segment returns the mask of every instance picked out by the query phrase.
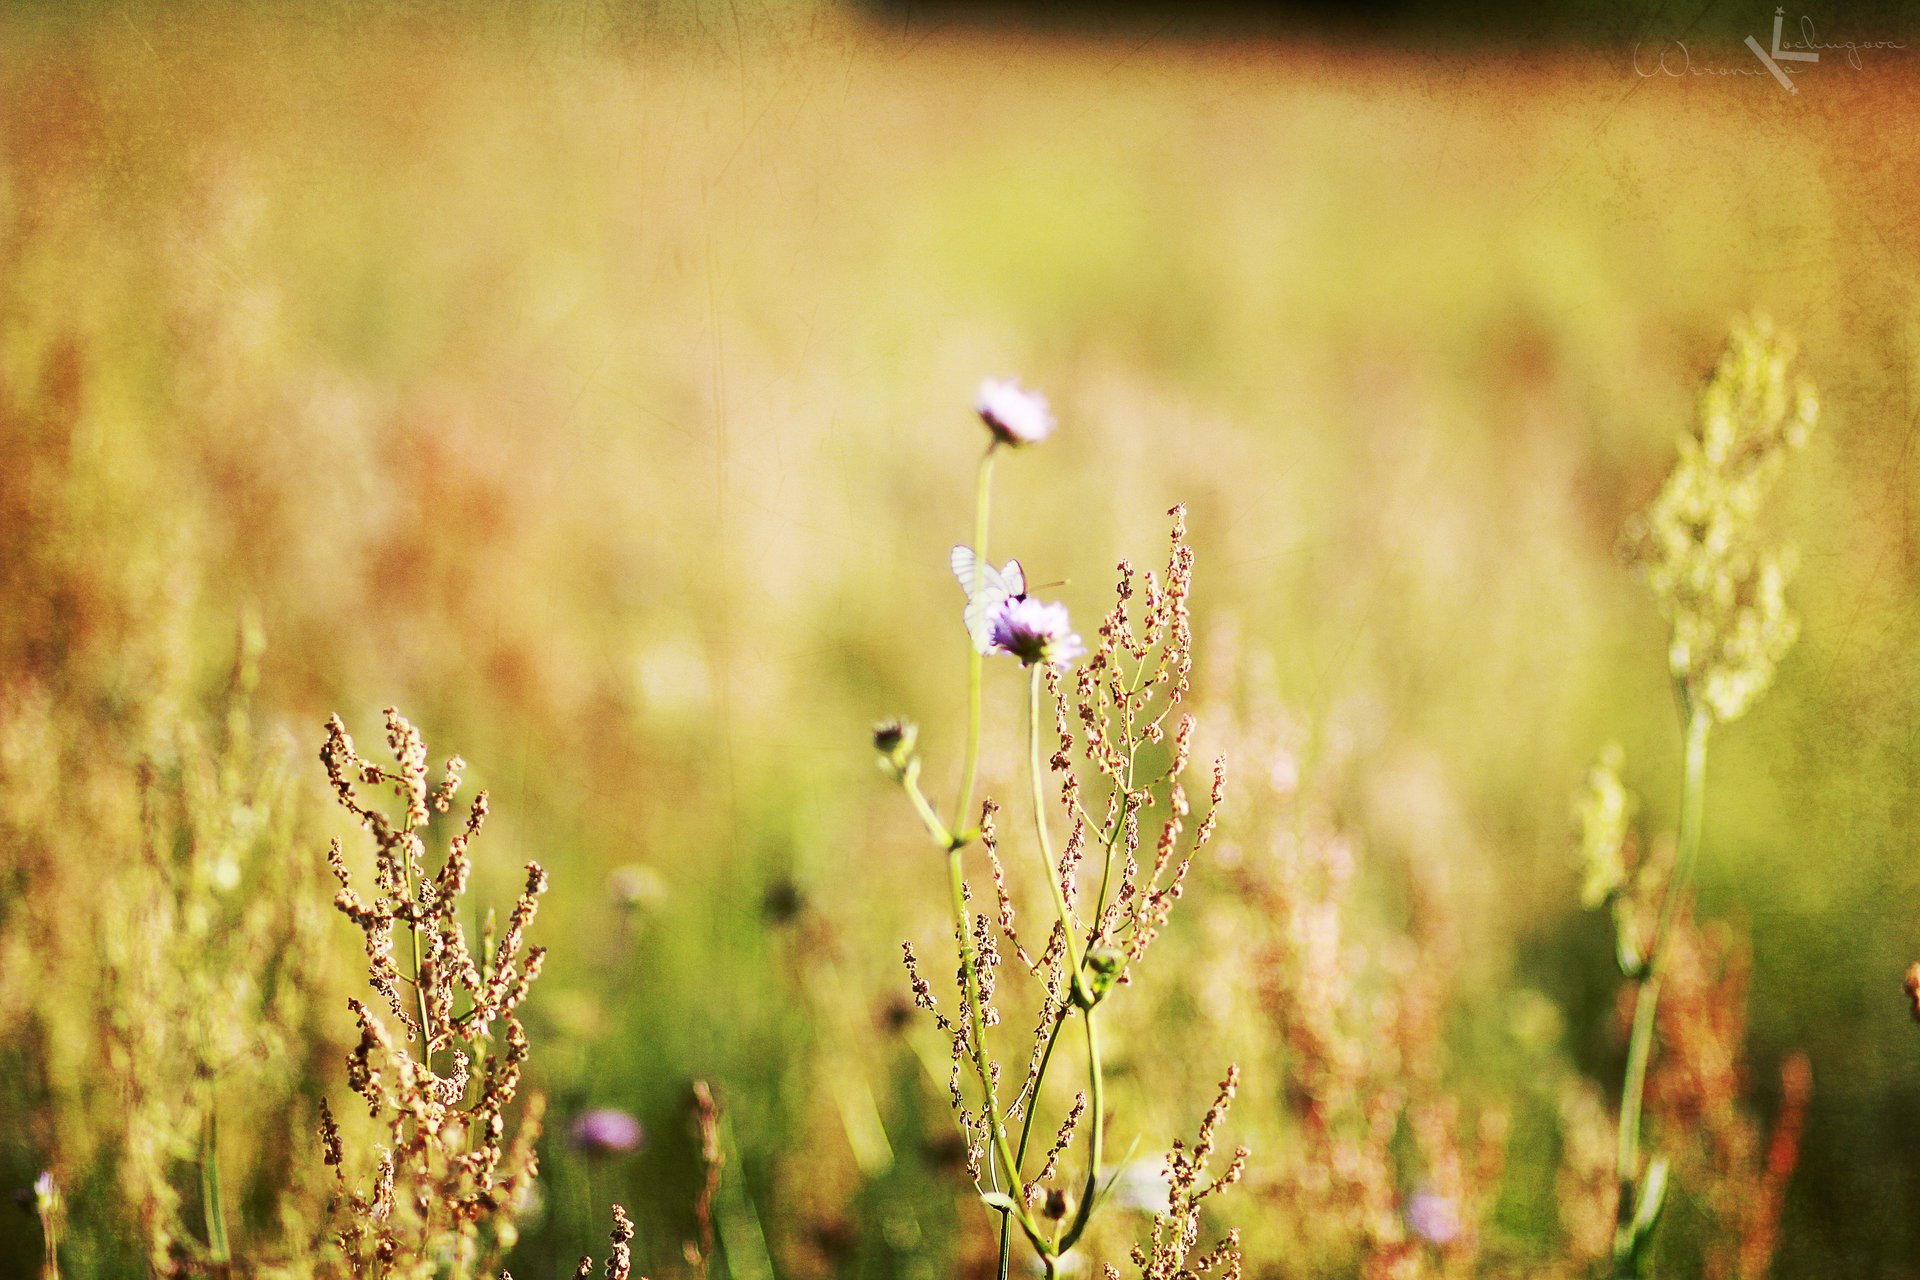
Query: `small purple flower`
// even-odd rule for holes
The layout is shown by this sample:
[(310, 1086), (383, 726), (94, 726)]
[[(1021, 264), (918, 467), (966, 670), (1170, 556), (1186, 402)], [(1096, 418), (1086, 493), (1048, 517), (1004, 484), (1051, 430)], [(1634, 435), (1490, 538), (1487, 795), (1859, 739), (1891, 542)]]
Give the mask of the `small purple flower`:
[(1405, 1205), (1404, 1216), (1407, 1227), (1416, 1235), (1430, 1244), (1443, 1248), (1459, 1238), (1462, 1228), (1458, 1206), (1452, 1198), (1441, 1195), (1429, 1189), (1421, 1189), (1413, 1194)]
[(1027, 666), (1043, 661), (1064, 668), (1086, 651), (1080, 637), (1072, 632), (1066, 607), (1059, 603), (1045, 604), (1025, 595), (1006, 600), (990, 618), (989, 636), (992, 649), (1017, 657)]
[(986, 379), (981, 385), (975, 404), (976, 411), (998, 442), (1014, 447), (1041, 442), (1052, 432), (1055, 424), (1045, 395), (1021, 388), (1015, 379)]
[(588, 1111), (578, 1117), (571, 1128), (570, 1134), (573, 1146), (582, 1153), (592, 1156), (626, 1154), (641, 1146), (645, 1136), (641, 1125), (632, 1115), (617, 1109), (603, 1108)]

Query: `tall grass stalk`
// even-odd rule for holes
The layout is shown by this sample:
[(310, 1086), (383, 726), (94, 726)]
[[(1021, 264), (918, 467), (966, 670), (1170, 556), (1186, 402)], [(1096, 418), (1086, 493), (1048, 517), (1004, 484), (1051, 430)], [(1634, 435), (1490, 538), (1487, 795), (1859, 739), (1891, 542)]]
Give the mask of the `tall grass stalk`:
[(208, 1243), (209, 1260), (215, 1265), (226, 1266), (231, 1260), (220, 1160), (218, 1106), (215, 1083), (209, 1082), (203, 1120), (202, 1147), (200, 1166), (203, 1210)]
[[(969, 653), (968, 727), (961, 783), (955, 803), (951, 839), (963, 844), (973, 838), (967, 827), (977, 778), (982, 723), (984, 656), (976, 647)], [(972, 546), (977, 559), (972, 582), (969, 586), (969, 597), (979, 592), (988, 560), (992, 473), (1000, 440), (993, 438), (977, 463), (975, 490), (975, 514)]]
[(1662, 979), (1678, 904), (1689, 891), (1700, 847), (1704, 812), (1706, 758), (1713, 717), (1702, 708), (1687, 712), (1680, 826), (1674, 866), (1663, 895), (1653, 946), (1640, 967), (1619, 1116), (1618, 1157), (1619, 1198), (1614, 1246), (1615, 1280), (1634, 1280), (1641, 1272), (1652, 1226), (1660, 1211), (1665, 1177), (1664, 1165), (1651, 1166), (1644, 1180), (1640, 1177), (1642, 1110)]
[(1665, 1197), (1667, 1163), (1658, 1157), (1641, 1170), (1643, 1105), (1665, 969), (1683, 902), (1689, 895), (1701, 844), (1708, 740), (1713, 726), (1737, 720), (1765, 692), (1798, 636), (1798, 621), (1784, 600), (1793, 554), (1764, 538), (1759, 519), (1764, 498), (1792, 453), (1804, 444), (1818, 413), (1812, 384), (1787, 372), (1796, 354), (1794, 342), (1761, 317), (1738, 325), (1700, 396), (1695, 422), (1678, 437), (1678, 461), (1649, 507), (1629, 525), (1623, 540), (1671, 627), (1667, 662), (1683, 715), (1685, 743), (1678, 844), (1660, 898), (1650, 940), (1635, 933), (1644, 867), (1630, 877), (1623, 851), (1625, 799), (1617, 778), (1617, 752), (1594, 773), (1601, 790), (1613, 798), (1593, 806), (1585, 845), (1588, 868), (1583, 898), (1613, 907), (1618, 964), (1623, 976), (1638, 983), (1618, 1118), (1616, 1177), (1618, 1190), (1611, 1264), (1614, 1280), (1639, 1280), (1651, 1271), (1654, 1236)]

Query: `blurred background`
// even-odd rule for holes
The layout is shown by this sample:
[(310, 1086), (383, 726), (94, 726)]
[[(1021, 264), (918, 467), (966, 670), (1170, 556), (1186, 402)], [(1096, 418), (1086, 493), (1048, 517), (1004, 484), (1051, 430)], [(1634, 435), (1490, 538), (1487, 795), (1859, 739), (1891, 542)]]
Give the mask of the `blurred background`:
[[(741, 2), (727, 5), (6, 5), (0, 17), (0, 675), (8, 691), (0, 931), (0, 1176), (17, 1188), (53, 1161), (68, 1172), (74, 1274), (129, 1274), (112, 1207), (115, 1091), (92, 1044), (105, 885), (137, 844), (124, 781), (172, 716), (219, 715), (243, 630), (261, 636), (253, 731), (285, 751), (286, 859), (320, 862), (332, 821), (315, 749), (333, 710), (371, 745), (392, 702), (494, 796), (477, 882), (504, 903), (533, 855), (555, 882), (535, 932), (555, 953), (531, 1012), (537, 1082), (552, 1098), (544, 1199), (515, 1258), (516, 1275), (558, 1275), (605, 1233), (593, 1203), (636, 1203), (643, 1264), (669, 1271), (690, 1228), (688, 1082), (711, 1079), (728, 1105), (736, 1223), (753, 1222), (773, 1274), (946, 1275), (985, 1238), (948, 1144), (943, 1065), (896, 1027), (899, 941), (943, 942), (943, 869), (871, 762), (867, 726), (887, 714), (917, 718), (937, 797), (957, 775), (967, 659), (946, 549), (968, 536), (978, 380), (1015, 374), (1052, 398), (1057, 436), (999, 465), (994, 547), (1051, 581), (1089, 632), (1121, 556), (1155, 563), (1173, 502), (1190, 509), (1201, 689), (1225, 707), (1257, 683), (1316, 753), (1343, 760), (1325, 801), (1365, 855), (1370, 919), (1399, 928), (1411, 876), (1436, 881), (1459, 939), (1453, 1010), (1463, 1088), (1523, 1074), (1516, 1009), (1607, 1091), (1621, 1068), (1605, 922), (1579, 910), (1568, 801), (1600, 745), (1620, 741), (1651, 831), (1672, 828), (1679, 742), (1659, 615), (1613, 551), (1621, 523), (1654, 494), (1733, 318), (1759, 310), (1799, 337), (1823, 417), (1783, 484), (1776, 526), (1800, 548), (1801, 640), (1767, 699), (1715, 743), (1699, 910), (1750, 935), (1752, 1105), (1770, 1117), (1785, 1055), (1806, 1050), (1816, 1085), (1775, 1276), (1920, 1277), (1920, 1048), (1898, 984), (1920, 947), (1914, 794), (1920, 671), (1914, 134), (1920, 77), (1904, 49), (1830, 50), (1785, 92), (1740, 42), (1772, 22), (1761, 6), (1543, 19), (1381, 5), (1378, 27), (1330, 7), (1191, 13)], [(1233, 1020), (1159, 1041), (1143, 1021), (1122, 1119), (1151, 1152), (1191, 1126), (1236, 1042)], [(990, 669), (988, 789), (1016, 795), (1020, 680)], [(315, 1009), (306, 1094), (332, 1089), (351, 1030), (342, 975)], [(650, 1135), (638, 1152), (591, 1158), (566, 1147), (570, 1120), (593, 1106), (634, 1113)], [(1902, 10), (1811, 12), (1824, 40), (1912, 42)], [(355, 931), (332, 917), (303, 964), (351, 974)], [(39, 1256), (31, 1215), (0, 1223), (0, 1270)], [(1189, 922), (1181, 973), (1235, 963)], [(1553, 1247), (1517, 1189), (1498, 1229)], [(298, 1122), (268, 1117), (284, 1163), (311, 1162)], [(1248, 1125), (1285, 1090), (1249, 1081)], [(1203, 870), (1191, 899), (1232, 891)]]

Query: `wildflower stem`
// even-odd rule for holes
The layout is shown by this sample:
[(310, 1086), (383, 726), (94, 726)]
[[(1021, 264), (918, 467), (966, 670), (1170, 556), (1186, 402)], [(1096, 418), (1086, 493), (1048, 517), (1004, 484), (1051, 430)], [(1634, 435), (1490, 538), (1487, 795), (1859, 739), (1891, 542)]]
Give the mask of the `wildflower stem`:
[[(1021, 1130), (1015, 1153), (1017, 1160), (1023, 1164), (1028, 1149), (1037, 1108), (1039, 1089), (1047, 1070), (1071, 1004), (1064, 1001), (1052, 1015), (1045, 1044), (1024, 1098), (1026, 1108), (1022, 1119)], [(1004, 1220), (1001, 1233), (998, 1280), (1007, 1280), (1010, 1264), (1010, 1233)], [(1017, 1098), (1016, 1105), (1022, 1100)]]
[[(402, 858), (409, 903), (408, 928), (412, 969), (412, 984), (415, 991), (420, 1021), (423, 1061), (431, 1071), (433, 1041), (428, 1001), (421, 981), (420, 924), (418, 919), (420, 899), (411, 858), (409, 853)], [(412, 829), (409, 821), (408, 832)]]
[(1704, 811), (1706, 754), (1712, 716), (1705, 708), (1693, 707), (1687, 715), (1681, 818), (1675, 863), (1664, 892), (1656, 930), (1644, 964), (1644, 977), (1637, 992), (1620, 1110), (1617, 1169), (1620, 1190), (1614, 1248), (1614, 1273), (1618, 1280), (1631, 1280), (1636, 1272), (1635, 1222), (1639, 1207), (1635, 1202), (1638, 1191), (1643, 1100), (1665, 958), (1671, 939), (1671, 928), (1679, 903), (1688, 890), (1700, 847)]
[[(1104, 1121), (1104, 1084), (1094, 999), (1083, 974), (1083, 957), (1053, 853), (1046, 819), (1041, 742), (1040, 694), (1044, 668), (1036, 663), (1030, 669), (1028, 707), (1029, 767), (1036, 838), (1045, 865), (1046, 877), (1060, 921), (1075, 998), (1083, 1010), (1087, 1042), (1091, 1132), (1090, 1136), (1088, 1183), (1072, 1224), (1059, 1239), (1058, 1251), (1071, 1249), (1085, 1229), (1097, 1188)], [(1029, 1119), (1038, 1102), (1039, 1084), (1047, 1062), (1043, 1059), (1028, 1108)]]
[(949, 850), (949, 881), (957, 933), (965, 1019), (970, 1035), (975, 1069), (981, 1081), (984, 1111), (994, 1152), (1007, 1173), (1017, 1221), (1036, 1249), (1045, 1255), (1047, 1246), (1026, 1207), (1021, 1192), (1020, 1162), (1013, 1153), (994, 1093), (992, 1067), (986, 1044), (986, 1024), (979, 991), (971, 924), (966, 903), (959, 847)]
[(207, 1104), (203, 1119), (202, 1148), (200, 1160), (202, 1204), (208, 1241), (209, 1261), (223, 1266), (231, 1261), (225, 1216), (218, 1143), (218, 1115), (213, 1086), (209, 1083)]
[(1103, 1150), (1104, 1110), (1104, 1079), (1100, 1044), (1097, 1027), (1096, 1009), (1089, 1007), (1084, 1013), (1088, 1063), (1090, 1112), (1088, 1118), (1089, 1126), (1088, 1170), (1086, 1183), (1072, 1223), (1060, 1239), (1059, 1249), (1062, 1254), (1073, 1248), (1087, 1227), (1097, 1195)]
[[(962, 779), (951, 824), (954, 839), (964, 843), (971, 839), (974, 831), (968, 825), (978, 768), (983, 713), (983, 655), (978, 648), (970, 645), (969, 668), (969, 720)], [(988, 543), (992, 473), (998, 441), (990, 442), (977, 467), (974, 534), (972, 547), (975, 558), (974, 580), (969, 586), (969, 600), (977, 594), (982, 584), (981, 578), (988, 561)]]
[[(1104, 929), (1116, 849), (1134, 805), (1134, 792), (1138, 759), (1138, 742), (1128, 749), (1124, 781), (1119, 786), (1120, 803), (1112, 827), (1102, 832), (1102, 876), (1088, 942), (1089, 947), (1095, 945)], [(1140, 660), (1133, 680), (1126, 686), (1128, 697), (1136, 694), (1144, 687), (1147, 659), (1143, 656)]]
[(917, 778), (912, 772), (904, 772), (900, 778), (900, 783), (935, 843), (946, 850), (953, 851), (965, 842), (958, 842), (945, 823), (943, 823), (919, 786)]
[(1028, 710), (1030, 783), (1036, 837), (1045, 868), (1045, 878), (1052, 895), (1063, 933), (1068, 963), (1075, 995), (1089, 1009), (1092, 1002), (1082, 972), (1083, 955), (1065, 896), (1052, 848), (1046, 820), (1041, 745), (1040, 695), (1043, 667), (1037, 663), (1030, 667)]

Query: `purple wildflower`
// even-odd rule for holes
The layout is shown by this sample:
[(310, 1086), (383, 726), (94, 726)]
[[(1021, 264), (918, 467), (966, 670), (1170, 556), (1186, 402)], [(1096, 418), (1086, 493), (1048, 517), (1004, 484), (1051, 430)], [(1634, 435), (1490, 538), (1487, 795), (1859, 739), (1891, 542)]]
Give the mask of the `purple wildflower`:
[(1462, 1227), (1458, 1206), (1453, 1199), (1428, 1189), (1421, 1189), (1413, 1194), (1405, 1204), (1404, 1215), (1406, 1224), (1413, 1233), (1433, 1246), (1444, 1247), (1454, 1242), (1461, 1235)]
[(1055, 424), (1046, 397), (1039, 393), (1022, 389), (1016, 380), (986, 379), (981, 385), (975, 404), (976, 411), (998, 442), (1014, 447), (1041, 442), (1050, 434)]
[(570, 1131), (571, 1141), (576, 1149), (589, 1156), (626, 1154), (638, 1148), (645, 1139), (641, 1124), (631, 1115), (618, 1109), (603, 1108), (585, 1112), (576, 1119)]
[(1061, 603), (1045, 604), (1026, 595), (1006, 600), (991, 616), (989, 631), (991, 649), (1017, 657), (1026, 665), (1045, 662), (1064, 668), (1086, 651), (1080, 637), (1071, 632), (1067, 608)]

